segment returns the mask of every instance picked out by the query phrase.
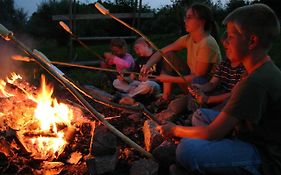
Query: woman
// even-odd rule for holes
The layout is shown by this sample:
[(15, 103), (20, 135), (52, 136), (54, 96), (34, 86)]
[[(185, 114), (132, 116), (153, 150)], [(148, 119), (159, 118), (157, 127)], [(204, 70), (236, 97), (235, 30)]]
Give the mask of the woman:
[[(190, 34), (181, 37), (174, 42), (161, 49), (161, 51), (165, 54), (172, 51), (179, 51), (183, 49), (187, 49), (187, 64), (190, 69), (190, 73), (184, 77), (187, 82), (191, 83), (195, 77), (200, 77), (196, 83), (205, 83), (211, 75), (212, 69), (220, 62), (221, 56), (220, 52), (219, 47), (214, 37), (216, 37), (216, 29), (214, 21), (212, 15), (211, 10), (206, 6), (202, 4), (194, 4), (187, 9), (185, 19), (184, 18), (186, 31)], [(162, 74), (156, 78), (156, 79), (164, 83), (163, 88), (163, 94), (162, 99), (167, 101), (169, 98), (172, 83), (176, 83), (180, 84), (185, 82), (182, 77), (177, 76), (173, 76)], [(156, 52), (142, 68), (141, 71), (142, 74), (147, 74), (149, 71), (151, 66), (160, 60), (161, 56), (160, 52)]]

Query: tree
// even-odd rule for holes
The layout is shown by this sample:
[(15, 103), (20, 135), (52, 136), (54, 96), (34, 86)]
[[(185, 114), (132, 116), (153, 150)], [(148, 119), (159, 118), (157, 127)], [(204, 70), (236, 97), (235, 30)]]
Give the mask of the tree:
[(27, 13), (24, 12), (23, 9), (15, 9), (14, 6), (14, 0), (0, 0), (0, 23), (2, 24), (9, 29), (10, 29), (17, 32), (22, 32), (24, 31), (27, 20)]

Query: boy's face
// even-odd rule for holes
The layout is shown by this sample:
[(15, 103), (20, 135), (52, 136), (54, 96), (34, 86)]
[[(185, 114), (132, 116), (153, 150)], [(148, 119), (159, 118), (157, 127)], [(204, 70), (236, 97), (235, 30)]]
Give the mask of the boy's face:
[(146, 56), (147, 45), (146, 47), (146, 45), (142, 43), (139, 43), (134, 45), (134, 49), (136, 54), (141, 57)]
[(248, 45), (249, 41), (246, 39), (247, 38), (240, 33), (239, 32), (235, 24), (231, 22), (227, 23), (227, 35), (223, 40), (223, 46), (224, 46), (227, 57), (233, 62), (241, 62), (247, 55), (249, 50), (248, 49)]

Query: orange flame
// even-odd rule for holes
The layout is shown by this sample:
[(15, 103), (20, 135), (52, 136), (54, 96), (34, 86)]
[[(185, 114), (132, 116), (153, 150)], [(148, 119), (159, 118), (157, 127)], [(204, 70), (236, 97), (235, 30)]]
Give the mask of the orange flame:
[[(41, 86), (38, 95), (34, 97), (33, 92), (27, 92), (23, 88), (19, 87), (23, 90), (28, 98), (36, 103), (37, 105), (31, 120), (19, 123), (27, 123), (19, 129), (18, 134), (22, 141), (25, 145), (28, 150), (33, 153), (33, 157), (41, 159), (49, 159), (57, 158), (63, 151), (67, 143), (65, 136), (66, 132), (68, 132), (68, 128), (74, 126), (71, 126), (71, 122), (73, 119), (73, 112), (66, 104), (60, 103), (54, 98), (52, 96), (54, 89), (52, 85), (46, 83), (45, 76), (41, 75)], [(6, 83), (15, 84), (17, 79), (22, 79), (21, 76), (14, 73), (13, 72), (11, 78), (7, 78), (6, 81), (0, 79), (0, 94), (2, 91), (2, 96), (9, 97), (17, 95), (5, 91)], [(24, 135), (29, 132), (40, 133), (32, 137), (25, 137)], [(28, 127), (30, 123), (36, 123), (38, 127), (31, 129)], [(24, 117), (23, 118), (17, 120), (22, 120)], [(39, 134), (43, 133), (43, 135)]]
[(57, 126), (58, 124), (62, 124), (70, 127), (73, 116), (73, 110), (69, 109), (67, 105), (62, 103), (58, 103), (56, 99), (52, 99), (53, 90), (53, 86), (46, 84), (45, 76), (41, 76), (41, 88), (39, 93), (37, 97), (35, 98), (37, 103), (37, 107), (34, 112), (34, 117), (39, 121), (40, 125), (40, 129), (43, 131), (55, 133), (57, 137), (51, 138), (44, 137), (32, 138), (32, 142), (38, 146), (38, 150), (43, 154), (48, 154), (52, 152), (57, 154), (62, 151), (67, 142), (64, 138), (64, 131), (58, 131)]

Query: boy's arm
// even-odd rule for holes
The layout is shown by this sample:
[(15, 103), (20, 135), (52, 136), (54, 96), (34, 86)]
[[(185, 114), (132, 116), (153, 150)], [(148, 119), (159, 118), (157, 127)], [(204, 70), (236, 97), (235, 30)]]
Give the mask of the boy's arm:
[(231, 93), (224, 93), (222, 94), (213, 96), (209, 96), (207, 100), (207, 104), (218, 103), (224, 102), (226, 99), (230, 97)]

